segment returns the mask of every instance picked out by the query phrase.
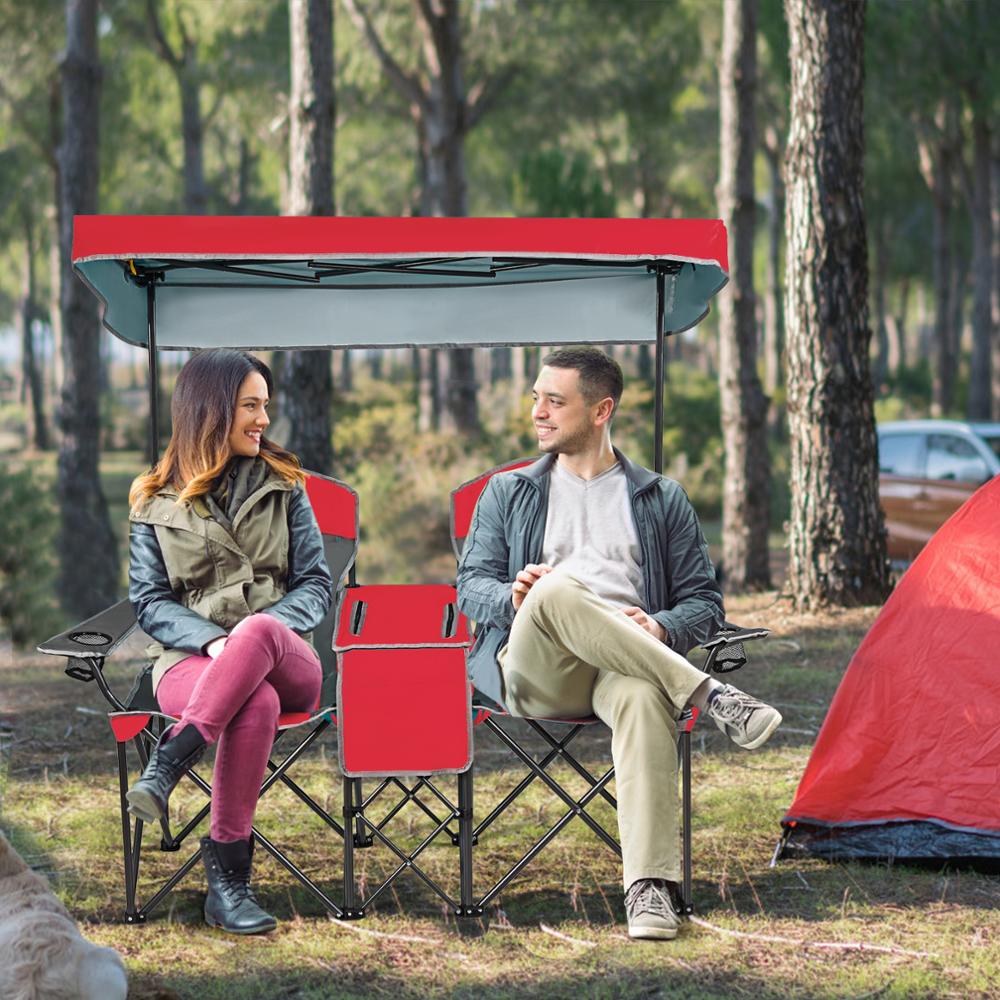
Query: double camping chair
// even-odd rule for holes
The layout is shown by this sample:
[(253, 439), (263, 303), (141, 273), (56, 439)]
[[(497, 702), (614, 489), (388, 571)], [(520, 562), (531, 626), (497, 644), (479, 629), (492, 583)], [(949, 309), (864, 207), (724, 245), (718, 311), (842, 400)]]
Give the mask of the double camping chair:
[[(326, 558), (338, 591), (333, 608), (313, 634), (324, 672), (319, 703), (313, 712), (282, 714), (260, 796), (280, 785), (340, 847), (341, 879), (327, 877), (335, 866), (294, 859), (255, 823), (253, 838), (331, 914), (342, 919), (360, 918), (407, 873), (413, 873), (455, 916), (479, 916), (575, 817), (620, 857), (618, 838), (595, 815), (591, 807), (601, 802), (615, 809), (612, 766), (597, 777), (573, 752), (572, 743), (598, 718), (507, 720), (503, 710), (470, 687), (464, 662), (471, 639), (468, 623), (457, 609), (455, 587), (440, 585), (357, 585), (355, 564), (359, 534), (358, 496), (348, 485), (310, 472), (305, 486), (324, 540)], [(127, 695), (119, 696), (104, 672), (105, 661), (137, 627), (130, 603), (125, 600), (38, 646), (40, 651), (67, 658), (66, 674), (79, 681), (95, 682), (111, 708), (107, 716), (116, 742), (125, 898), (124, 922), (141, 923), (199, 862), (198, 838), (188, 841), (210, 813), (211, 784), (196, 768), (185, 777), (206, 796), (185, 820), (161, 819), (156, 851), (189, 853), (168, 875), (161, 872), (141, 900), (144, 822), (129, 815), (125, 795), (130, 783), (130, 762), (141, 771), (157, 738), (172, 721), (155, 703), (149, 668), (141, 672)], [(561, 816), (512, 863), (497, 861), (500, 851), (486, 853), (486, 865), (504, 869), (484, 874), (475, 849), (536, 781), (541, 783), (561, 807)], [(524, 768), (524, 775), (477, 823), (474, 808), (473, 732), (489, 732)], [(342, 803), (339, 816), (330, 814), (330, 796), (316, 791), (316, 781), (293, 777), (292, 770), (332, 724), (337, 727)], [(692, 913), (691, 794), (691, 734), (697, 712), (684, 715), (679, 726), (682, 800), (683, 880), (677, 901), (681, 912)], [(491, 476), (529, 464), (528, 460), (504, 464), (458, 487), (451, 495), (451, 535), (456, 558), (460, 556), (476, 503)], [(728, 623), (706, 644), (705, 671), (724, 674), (745, 664), (744, 642), (767, 635), (767, 629), (741, 629)], [(448, 851), (445, 880), (425, 862), (429, 848), (441, 845)], [(367, 857), (373, 847), (387, 860), (370, 879)], [(292, 838), (296, 826), (283, 801), (283, 831)], [(567, 772), (585, 791), (576, 795), (566, 784)], [(474, 874), (492, 883), (477, 895)]]

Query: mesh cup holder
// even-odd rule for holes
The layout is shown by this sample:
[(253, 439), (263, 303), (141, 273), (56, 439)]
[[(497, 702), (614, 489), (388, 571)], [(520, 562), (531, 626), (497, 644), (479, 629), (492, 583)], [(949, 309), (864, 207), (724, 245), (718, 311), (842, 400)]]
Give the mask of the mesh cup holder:
[(742, 641), (720, 648), (712, 667), (714, 673), (730, 672), (740, 668), (746, 663), (746, 657)]
[(111, 636), (101, 632), (91, 631), (81, 631), (68, 634), (68, 638), (73, 641), (81, 645), (94, 647), (103, 646), (110, 644), (112, 640)]

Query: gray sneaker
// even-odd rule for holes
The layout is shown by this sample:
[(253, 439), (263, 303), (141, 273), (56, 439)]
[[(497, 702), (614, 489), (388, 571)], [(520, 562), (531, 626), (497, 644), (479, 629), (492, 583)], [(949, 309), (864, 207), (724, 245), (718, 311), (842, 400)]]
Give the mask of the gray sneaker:
[(708, 702), (707, 715), (714, 720), (719, 729), (740, 747), (749, 750), (755, 749), (765, 743), (782, 721), (782, 716), (776, 709), (756, 699), (731, 685), (725, 684)]
[(674, 939), (678, 931), (679, 919), (675, 911), (665, 881), (656, 879), (639, 879), (632, 884), (626, 894), (625, 900), (628, 924), (629, 937), (643, 939)]

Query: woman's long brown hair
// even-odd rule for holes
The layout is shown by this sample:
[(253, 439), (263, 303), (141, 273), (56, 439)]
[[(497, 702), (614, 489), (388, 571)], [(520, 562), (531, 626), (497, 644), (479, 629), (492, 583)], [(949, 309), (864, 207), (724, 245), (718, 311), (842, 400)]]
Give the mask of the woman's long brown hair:
[[(256, 371), (264, 377), (270, 397), (273, 391), (273, 380), (269, 367), (258, 358), (241, 351), (214, 349), (196, 353), (184, 366), (178, 376), (171, 404), (172, 435), (161, 459), (150, 471), (138, 477), (132, 484), (129, 494), (130, 509), (136, 510), (157, 492), (165, 488), (178, 490), (178, 503), (207, 493), (232, 456), (228, 440), (235, 414), (240, 387), (248, 375)], [(261, 436), (260, 456), (275, 473), (288, 482), (301, 483), (306, 480), (297, 456)]]

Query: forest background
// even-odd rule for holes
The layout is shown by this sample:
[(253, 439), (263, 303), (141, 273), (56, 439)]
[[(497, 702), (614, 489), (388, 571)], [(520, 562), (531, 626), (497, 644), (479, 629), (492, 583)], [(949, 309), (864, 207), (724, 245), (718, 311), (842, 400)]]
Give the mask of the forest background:
[[(762, 513), (780, 556), (755, 574), (724, 558), (730, 584), (779, 584), (796, 478), (788, 423), (786, 197), (792, 80), (788, 12), (824, 3), (679, 0), (338, 0), (329, 4), (266, 0), (0, 0), (0, 547), (0, 627), (28, 646), (123, 593), (127, 483), (146, 466), (146, 357), (98, 328), (96, 304), (68, 273), (66, 207), (104, 213), (724, 217), (736, 257), (733, 211), (750, 206), (750, 265), (723, 295), (749, 303), (751, 392), (760, 395), (764, 446), (750, 450), (766, 480), (730, 476)], [(932, 415), (996, 420), (1000, 305), (1000, 141), (995, 23), (988, 0), (872, 0), (863, 18), (864, 211), (859, 232), (866, 276), (853, 310), (862, 329), (860, 367), (877, 419)], [(536, 451), (528, 417), (530, 385), (544, 348), (484, 351), (337, 351), (322, 366), (331, 386), (297, 394), (330, 416), (324, 451), (307, 463), (351, 483), (361, 494), (364, 537), (359, 572), (365, 582), (450, 579), (454, 572), (447, 525), (449, 489), (485, 468)], [(667, 341), (666, 471), (684, 483), (716, 544), (724, 545), (728, 383), (725, 304), (697, 328)], [(618, 347), (629, 387), (615, 428), (615, 443), (644, 464), (652, 461), (653, 372), (650, 349)], [(274, 354), (278, 383), (274, 437), (297, 444), (287, 405), (300, 374), (293, 357)], [(725, 177), (728, 139), (749, 124), (750, 152), (740, 194)], [(297, 33), (295, 12), (330, 11), (329, 46), (309, 52), (312, 22)], [(869, 603), (886, 593), (884, 548), (873, 545), (874, 587), (854, 597)], [(71, 201), (78, 154), (93, 157), (91, 195)], [(73, 363), (79, 315), (95, 347), (96, 367)], [(99, 480), (88, 486), (80, 441), (91, 422)], [(187, 355), (163, 353), (164, 426), (171, 384)], [(301, 143), (332, 148), (317, 185)], [(727, 55), (723, 29), (735, 17), (742, 19), (742, 48)], [(314, 140), (318, 93), (330, 136)], [(67, 524), (91, 547), (88, 552), (65, 545)], [(742, 95), (735, 123), (722, 108)]]

